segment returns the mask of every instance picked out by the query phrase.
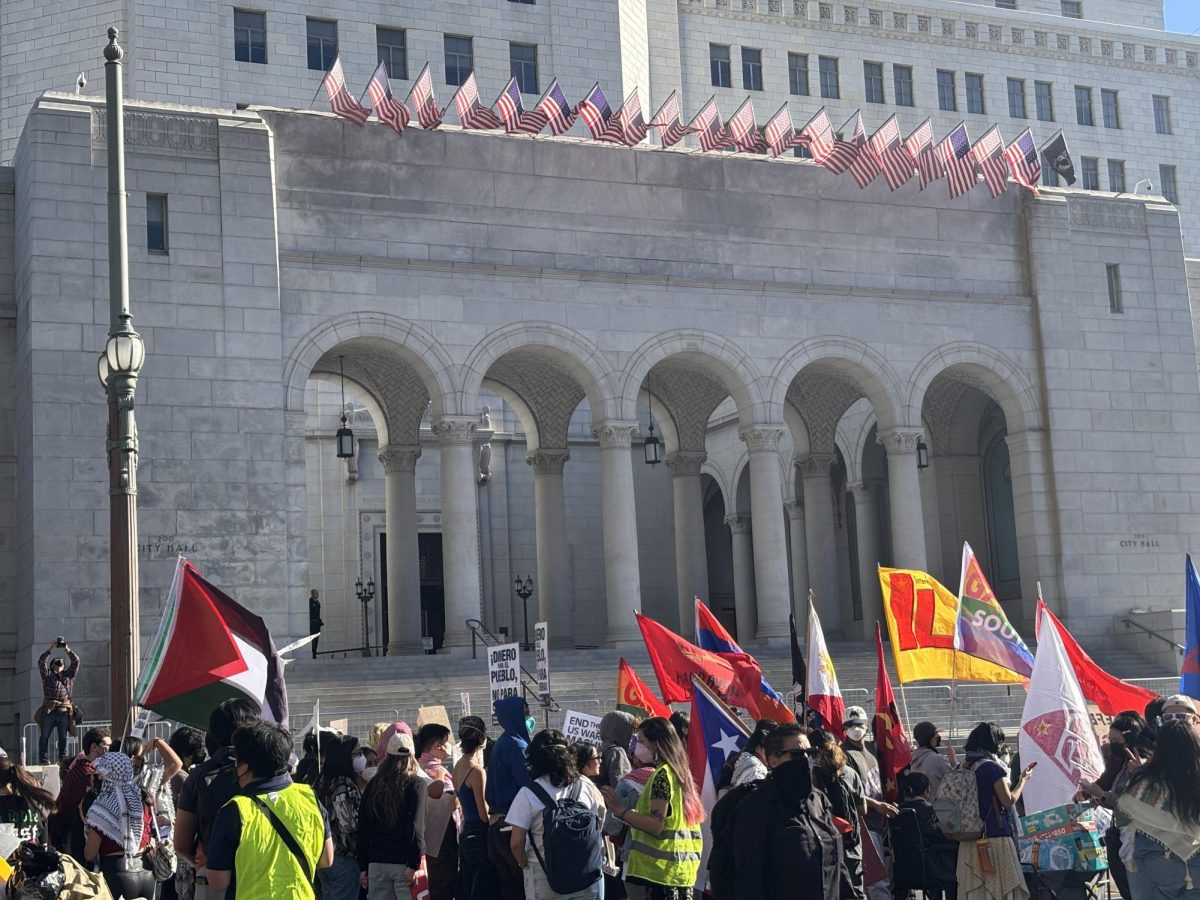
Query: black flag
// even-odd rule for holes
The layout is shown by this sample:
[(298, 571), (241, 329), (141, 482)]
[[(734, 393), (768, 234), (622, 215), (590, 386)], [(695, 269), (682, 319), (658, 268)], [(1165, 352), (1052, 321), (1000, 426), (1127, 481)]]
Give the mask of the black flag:
[(802, 704), (807, 696), (807, 673), (805, 656), (801, 649), (798, 639), (794, 614), (789, 614), (792, 677), (793, 681), (793, 689), (798, 699)]
[(1064, 179), (1069, 186), (1074, 185), (1076, 181), (1074, 165), (1065, 138), (1064, 134), (1061, 130), (1043, 145), (1040, 151), (1046, 167)]

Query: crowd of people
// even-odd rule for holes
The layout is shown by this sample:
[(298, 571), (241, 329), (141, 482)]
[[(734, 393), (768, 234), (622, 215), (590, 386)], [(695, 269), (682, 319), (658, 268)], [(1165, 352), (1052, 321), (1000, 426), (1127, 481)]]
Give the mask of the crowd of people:
[[(687, 716), (639, 719), (613, 711), (601, 720), (599, 746), (573, 742), (556, 729), (539, 730), (522, 698), (506, 698), (494, 706), (500, 731), (493, 740), (484, 719), (466, 715), (453, 731), (443, 723), (379, 723), (362, 739), (325, 729), (304, 736), (299, 759), (288, 731), (263, 719), (252, 700), (227, 700), (212, 711), (207, 732), (183, 726), (167, 740), (123, 739), (116, 748), (107, 728), (84, 733), (81, 752), (65, 766), (57, 798), (20, 765), (0, 758), (0, 818), (25, 839), (51, 843), (105, 880), (114, 898), (244, 898), (410, 900), (418, 883), (430, 900), (691, 900), (705, 894), (719, 900), (797, 897), (830, 900), (905, 898), (915, 891), (956, 900), (1023, 900), (1029, 893), (1018, 855), (1017, 818), (1032, 768), (1016, 766), (1008, 736), (992, 722), (975, 725), (958, 755), (930, 721), (915, 725), (913, 762), (898, 777), (898, 803), (888, 802), (862, 707), (848, 708), (840, 741), (831, 731), (759, 720), (740, 752), (730, 755), (716, 785), (718, 799), (707, 814), (687, 760)], [(1112, 825), (1105, 837), (1113, 882), (1124, 900), (1192, 900), (1200, 896), (1200, 720), (1194, 700), (1176, 695), (1115, 717), (1104, 749), (1106, 770), (1096, 782), (1081, 781), (1076, 799), (1112, 810)], [(963, 780), (982, 833), (951, 833), (941, 810)]]

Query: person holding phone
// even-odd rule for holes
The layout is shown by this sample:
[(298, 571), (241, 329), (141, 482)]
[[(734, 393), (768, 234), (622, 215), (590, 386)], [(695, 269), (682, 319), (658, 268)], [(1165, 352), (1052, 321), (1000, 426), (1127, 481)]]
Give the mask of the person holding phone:
[[(47, 765), (50, 761), (48, 757), (50, 736), (57, 730), (57, 753), (56, 762), (62, 762), (66, 755), (67, 735), (73, 728), (74, 707), (72, 698), (74, 681), (78, 673), (80, 658), (67, 644), (64, 637), (60, 636), (38, 658), (38, 667), (43, 686), (43, 702), (36, 715), (40, 727), (39, 746), (39, 765)], [(51, 659), (56, 650), (64, 654)]]

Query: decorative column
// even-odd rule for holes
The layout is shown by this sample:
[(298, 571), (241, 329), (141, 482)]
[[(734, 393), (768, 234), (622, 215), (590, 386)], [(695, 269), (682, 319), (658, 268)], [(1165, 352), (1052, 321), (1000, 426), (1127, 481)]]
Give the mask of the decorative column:
[(739, 644), (749, 641), (755, 635), (757, 616), (751, 519), (749, 515), (739, 513), (724, 517), (731, 534), (736, 626)]
[(784, 426), (756, 425), (739, 430), (740, 437), (748, 447), (750, 472), (752, 532), (758, 617), (757, 639), (787, 638), (789, 634), (787, 616), (790, 605), (790, 595), (787, 566), (787, 549), (782, 511), (782, 483), (778, 452)]
[(549, 623), (551, 646), (573, 647), (572, 624), (572, 608), (563, 471), (565, 463), (571, 457), (567, 449), (541, 449), (528, 454), (527, 462), (534, 470), (534, 483), (538, 605), (540, 620)]
[[(876, 567), (880, 560), (880, 538), (878, 486), (873, 482), (857, 482), (846, 485), (854, 497), (857, 529), (856, 539), (862, 620), (859, 624), (861, 628), (859, 637), (866, 640), (874, 635), (874, 622), (882, 620), (882, 594)], [(847, 626), (844, 631), (848, 637), (850, 630)]]
[(927, 559), (920, 479), (917, 464), (916, 447), (923, 434), (921, 429), (895, 428), (878, 435), (877, 441), (886, 449), (888, 468), (893, 551), (892, 566), (927, 571)]
[(700, 474), (708, 455), (702, 451), (676, 451), (666, 455), (665, 463), (672, 475), (676, 574), (679, 617), (679, 633), (692, 641), (695, 637), (695, 597), (708, 601), (708, 578), (702, 490)]
[(831, 470), (836, 457), (833, 453), (811, 453), (795, 462), (802, 478), (810, 586), (814, 593), (814, 604), (824, 627), (833, 631), (840, 627), (841, 613), (839, 598), (836, 537), (833, 510)]
[(633, 615), (641, 606), (640, 578), (635, 495), (633, 478), (632, 437), (637, 431), (637, 422), (602, 422), (592, 430), (599, 441), (601, 461), (603, 536), (607, 616), (608, 625), (607, 639), (610, 644), (639, 641), (641, 636)]
[(443, 539), (445, 618), (446, 626), (444, 643), (448, 647), (469, 645), (469, 634), (464, 621), (481, 616), (480, 557), (478, 534), (476, 480), (477, 470), (473, 442), (478, 419), (470, 416), (448, 416), (434, 423), (433, 430), (440, 443), (441, 497)]
[(415, 467), (422, 451), (419, 446), (387, 445), (379, 449), (378, 456), (385, 472), (385, 547), (387, 566), (388, 654), (419, 653), (422, 649), (420, 586)]
[(805, 510), (802, 502), (798, 500), (791, 500), (784, 503), (785, 512), (788, 518), (791, 562), (792, 609), (795, 616), (798, 634), (804, 635), (807, 624), (807, 597), (810, 586)]

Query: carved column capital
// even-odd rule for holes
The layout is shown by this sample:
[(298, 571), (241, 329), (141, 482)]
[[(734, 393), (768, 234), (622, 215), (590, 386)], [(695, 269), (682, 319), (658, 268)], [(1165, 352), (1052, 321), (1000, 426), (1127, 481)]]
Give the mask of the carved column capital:
[(1010, 453), (1014, 455), (1027, 452), (1041, 452), (1044, 448), (1045, 431), (1030, 429), (1025, 431), (1014, 433), (1005, 433), (1004, 439)]
[(829, 477), (833, 465), (836, 460), (836, 455), (829, 453), (810, 453), (805, 456), (796, 458), (794, 462), (796, 467), (801, 473), (802, 478)]
[(561, 476), (563, 472), (565, 463), (570, 459), (569, 451), (565, 449), (539, 449), (527, 455), (527, 463), (533, 468), (535, 476), (555, 475)]
[(379, 460), (387, 474), (396, 473), (410, 473), (415, 471), (415, 465), (422, 454), (421, 447), (411, 445), (389, 445), (380, 448), (377, 454)]
[(784, 502), (784, 509), (790, 521), (796, 521), (803, 518), (805, 514), (805, 510), (802, 501), (798, 500), (790, 500)]
[(456, 416), (454, 417), (444, 417), (432, 424), (432, 430), (442, 445), (471, 445), (474, 441), (474, 436), (479, 424), (479, 419), (475, 417)]
[(748, 514), (739, 514), (727, 515), (724, 520), (725, 524), (729, 527), (732, 534), (740, 534), (749, 533), (751, 526), (751, 516)]
[(853, 496), (855, 500), (856, 505), (861, 506), (875, 500), (877, 496), (879, 485), (877, 481), (860, 481), (858, 482), (848, 483), (846, 486)]
[(707, 459), (707, 453), (702, 451), (675, 451), (667, 454), (665, 461), (667, 467), (671, 472), (673, 477), (698, 476), (704, 463)]
[(634, 422), (613, 421), (600, 423), (593, 428), (593, 435), (598, 438), (601, 449), (629, 449), (632, 445), (632, 439), (638, 430), (638, 424)]
[(777, 453), (785, 430), (783, 426), (760, 425), (745, 426), (739, 430), (739, 437), (745, 442), (750, 453), (768, 452)]
[(923, 429), (899, 428), (894, 428), (877, 435), (877, 443), (883, 446), (889, 456), (896, 454), (906, 454), (911, 455), (916, 453), (917, 445), (922, 439), (924, 434)]

